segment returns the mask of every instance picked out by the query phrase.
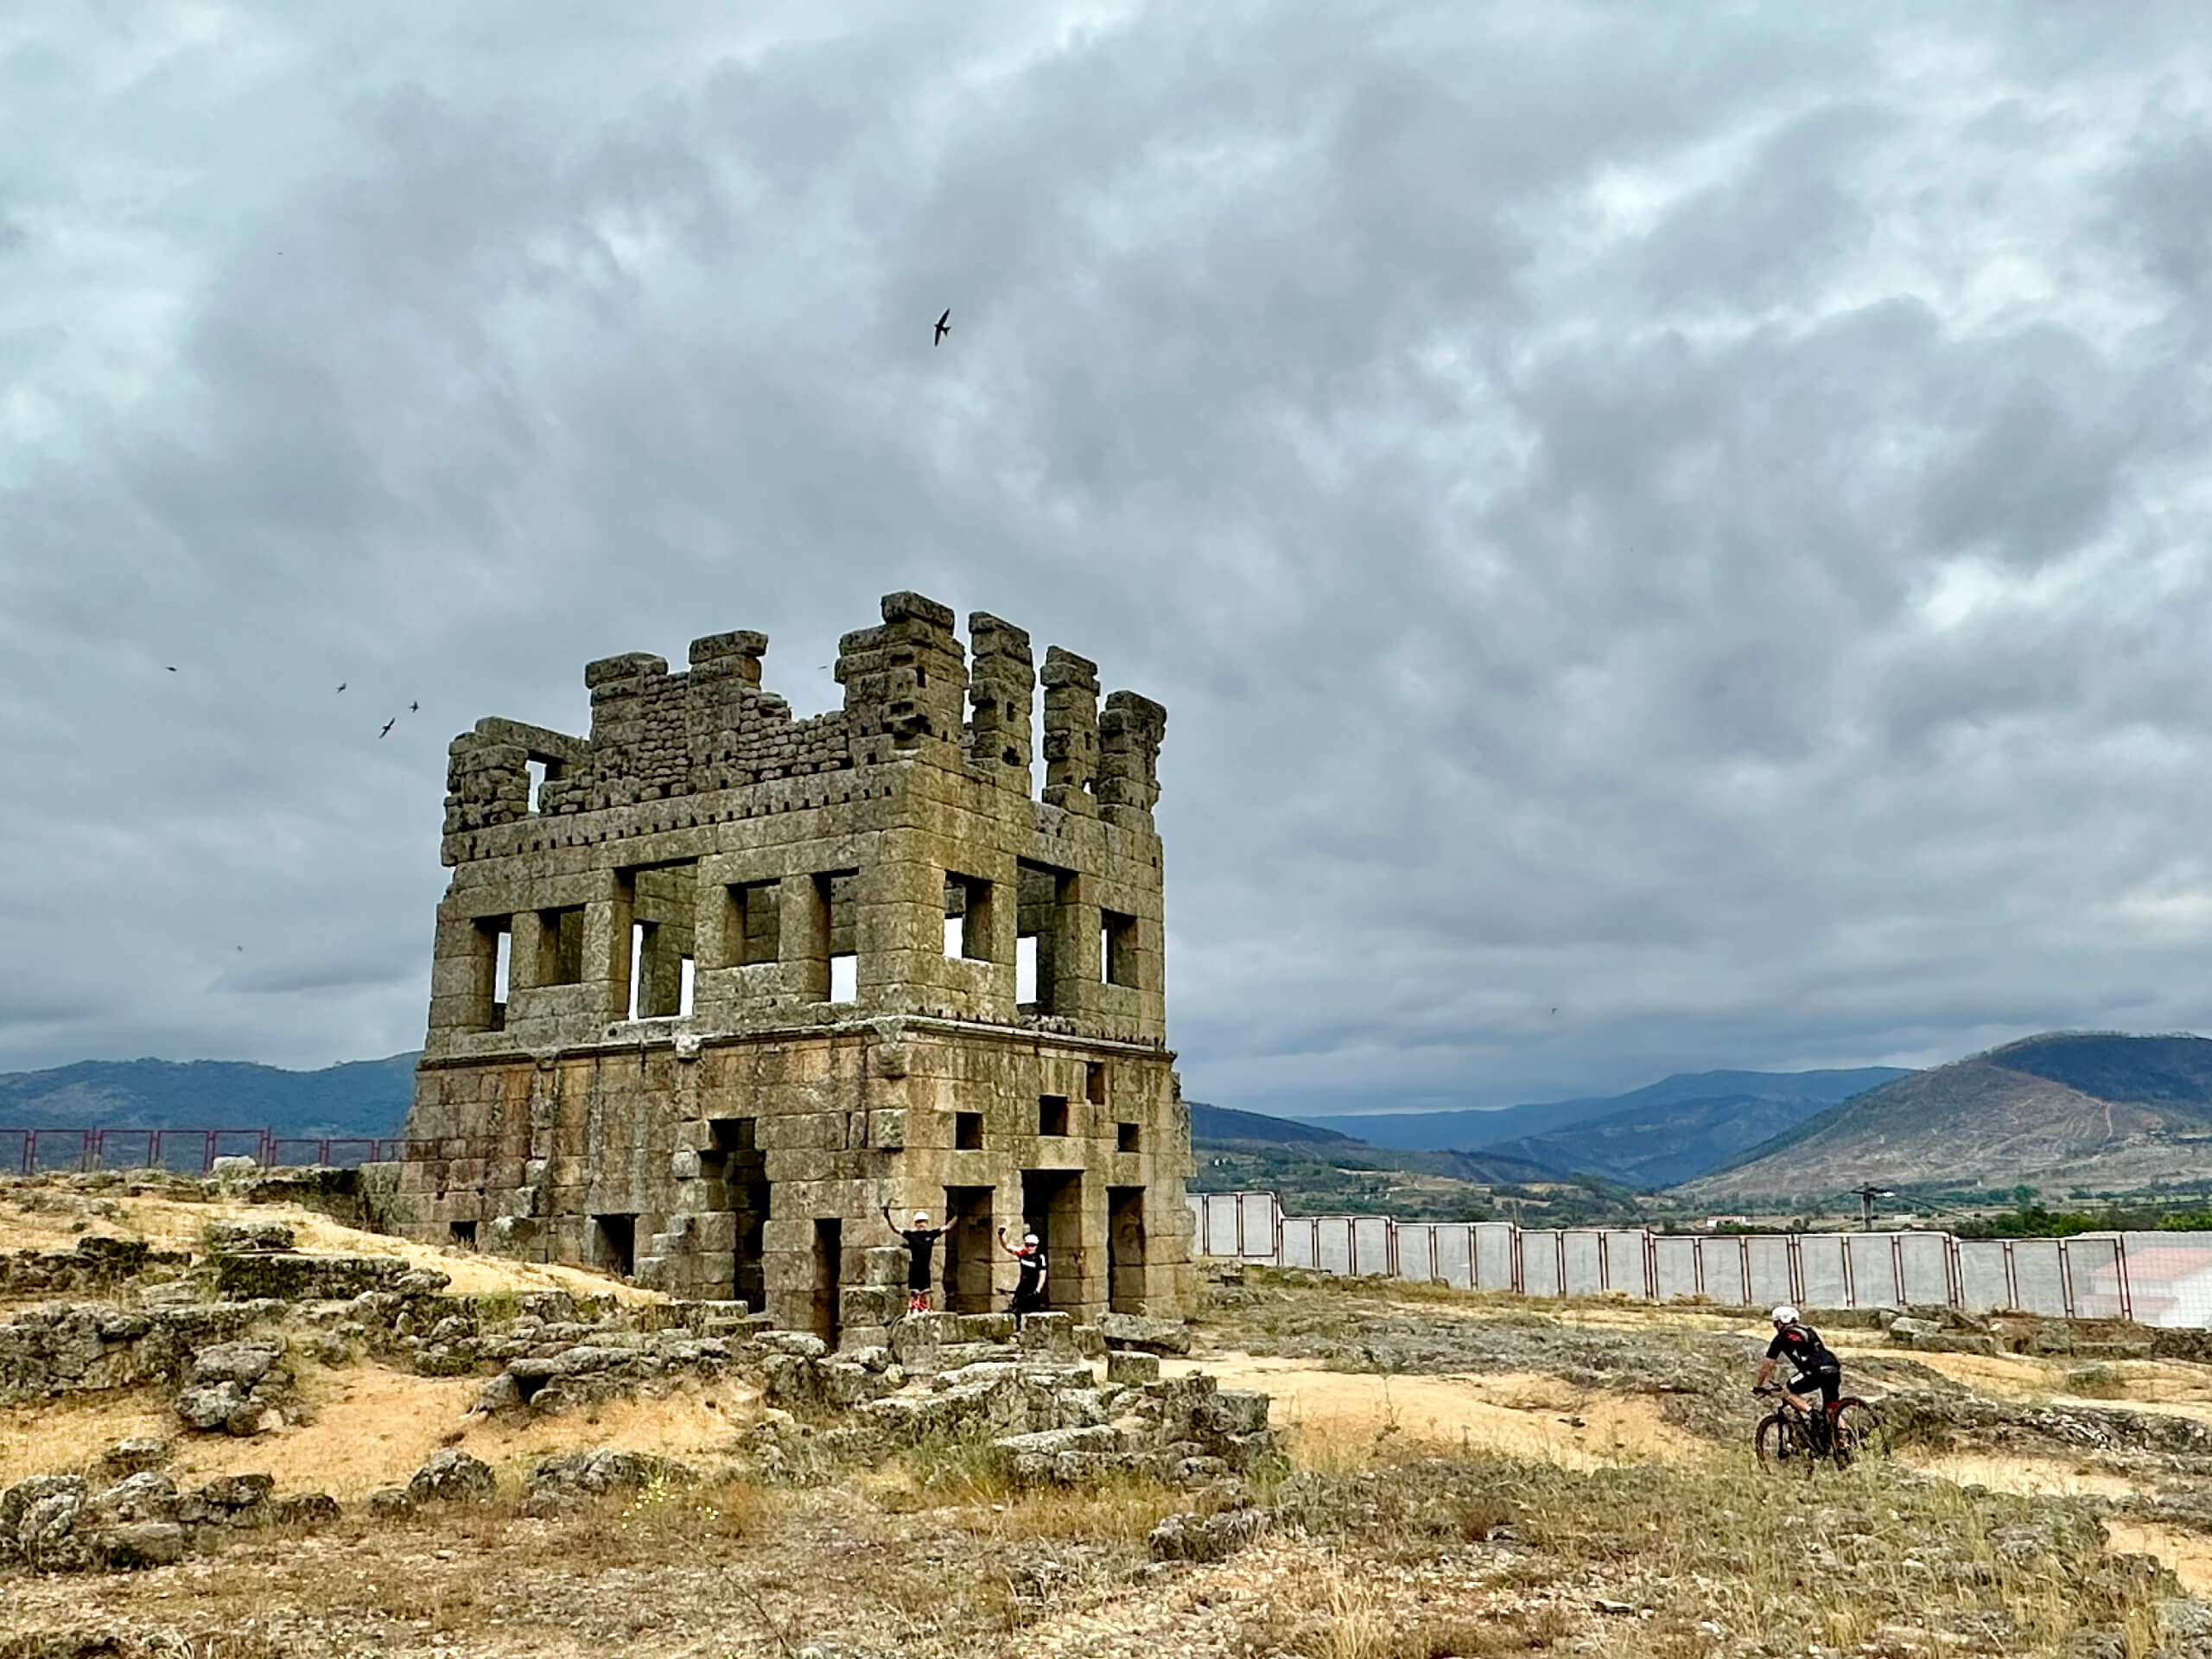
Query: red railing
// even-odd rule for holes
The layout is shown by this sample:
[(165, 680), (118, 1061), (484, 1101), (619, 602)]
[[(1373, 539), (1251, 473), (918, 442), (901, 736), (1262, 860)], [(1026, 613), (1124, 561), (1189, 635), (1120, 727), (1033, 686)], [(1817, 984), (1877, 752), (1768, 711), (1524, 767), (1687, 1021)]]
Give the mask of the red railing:
[(26, 1175), (42, 1169), (91, 1171), (106, 1168), (162, 1168), (205, 1173), (219, 1156), (245, 1155), (262, 1166), (347, 1166), (397, 1160), (408, 1144), (404, 1138), (284, 1136), (269, 1128), (0, 1128), (0, 1168), (13, 1165)]

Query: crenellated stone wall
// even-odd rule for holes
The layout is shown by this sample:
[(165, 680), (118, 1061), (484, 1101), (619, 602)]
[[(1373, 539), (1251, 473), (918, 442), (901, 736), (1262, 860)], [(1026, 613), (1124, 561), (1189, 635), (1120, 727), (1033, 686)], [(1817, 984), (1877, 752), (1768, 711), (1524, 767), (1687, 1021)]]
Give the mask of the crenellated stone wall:
[[(1189, 1135), (1166, 1041), (1161, 847), (1152, 818), (1166, 710), (1128, 690), (1100, 699), (1096, 665), (1053, 646), (1039, 674), (1024, 631), (979, 612), (962, 644), (950, 610), (918, 594), (887, 596), (879, 624), (845, 635), (836, 667), (844, 706), (805, 721), (761, 686), (766, 636), (737, 630), (693, 641), (687, 673), (645, 652), (589, 664), (590, 736), (488, 718), (452, 745), (442, 856), (454, 873), (437, 920), (429, 1023), (396, 1212), (408, 1232), (549, 1260), (600, 1263), (689, 1294), (737, 1298), (791, 1325), (834, 1332), (863, 1249), (891, 1242), (880, 1210), (955, 1218), (938, 1305), (974, 1312), (1003, 1296), (1014, 1271), (994, 1235), (1033, 1228), (1048, 1236), (1051, 1303), (1072, 1313), (1182, 1313), (1190, 1296)], [(1041, 679), (1046, 788), (1033, 794), (1033, 702)]]

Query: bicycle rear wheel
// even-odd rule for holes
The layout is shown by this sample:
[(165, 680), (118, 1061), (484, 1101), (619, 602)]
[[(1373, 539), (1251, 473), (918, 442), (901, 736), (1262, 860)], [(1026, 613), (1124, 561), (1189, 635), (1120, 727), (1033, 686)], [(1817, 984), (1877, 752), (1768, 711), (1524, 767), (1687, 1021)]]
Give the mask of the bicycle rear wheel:
[(1761, 1421), (1755, 1433), (1755, 1446), (1758, 1460), (1764, 1466), (1785, 1466), (1802, 1462), (1803, 1449), (1794, 1426), (1784, 1413), (1778, 1411)]
[(1847, 1465), (1854, 1460), (1886, 1458), (1890, 1449), (1887, 1433), (1872, 1408), (1863, 1399), (1847, 1397), (1840, 1401), (1833, 1429), (1834, 1454), (1838, 1465)]

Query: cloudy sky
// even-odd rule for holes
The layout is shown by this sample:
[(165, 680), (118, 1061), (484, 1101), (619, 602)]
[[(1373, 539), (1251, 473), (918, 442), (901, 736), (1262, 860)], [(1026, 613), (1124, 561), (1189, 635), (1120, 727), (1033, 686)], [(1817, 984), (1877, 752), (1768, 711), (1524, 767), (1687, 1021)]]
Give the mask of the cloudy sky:
[(804, 715), (835, 704), (834, 639), (900, 587), (1007, 616), (1166, 703), (1171, 1025), (1190, 1096), (1272, 1110), (1477, 1104), (1633, 1086), (1674, 1069), (1930, 1062), (2050, 1026), (2212, 1029), (2212, 59), (2198, 6), (1185, 3), (233, 5), (107, 3), (14, 9), (0, 37), (0, 1069), (149, 1054), (319, 1065), (420, 1043), (447, 739), (488, 712), (582, 730), (585, 659), (742, 626), (770, 633), (769, 679)]

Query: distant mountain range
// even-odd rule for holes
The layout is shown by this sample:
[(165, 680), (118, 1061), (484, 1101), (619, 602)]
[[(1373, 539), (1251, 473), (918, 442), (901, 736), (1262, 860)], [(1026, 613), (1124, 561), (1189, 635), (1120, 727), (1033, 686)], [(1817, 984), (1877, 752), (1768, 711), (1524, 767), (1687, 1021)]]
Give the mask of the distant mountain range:
[(1513, 1160), (1559, 1178), (1582, 1173), (1641, 1188), (1670, 1185), (1715, 1168), (1842, 1100), (1910, 1074), (1897, 1068), (1871, 1067), (1783, 1073), (1737, 1071), (1680, 1074), (1624, 1094), (1479, 1110), (1315, 1117), (1302, 1122), (1382, 1147), (1414, 1150), (1449, 1150)]
[(2212, 1040), (2191, 1035), (2136, 1036), (2120, 1033), (2057, 1033), (2032, 1037), (1930, 1070), (1910, 1073), (1818, 1113), (1683, 1186), (1694, 1198), (1827, 1197), (1869, 1182), (1895, 1186), (1993, 1187), (2118, 1192), (2212, 1180)]
[[(1644, 1190), (1674, 1187), (1693, 1199), (1827, 1197), (1859, 1185), (2127, 1191), (2164, 1184), (2212, 1181), (2212, 1040), (2196, 1037), (2063, 1033), (2033, 1037), (1923, 1072), (1879, 1067), (1783, 1073), (1728, 1071), (1678, 1075), (1625, 1094), (1472, 1111), (1291, 1119), (1192, 1103), (1194, 1139), (1203, 1147), (1274, 1147), (1308, 1164), (1490, 1185), (1542, 1183), (1583, 1176)], [(0, 1128), (272, 1128), (285, 1135), (391, 1135), (399, 1134), (411, 1098), (415, 1052), (302, 1072), (238, 1062), (84, 1062), (43, 1071), (0, 1074)]]
[(41, 1071), (0, 1074), (0, 1128), (273, 1128), (285, 1136), (397, 1135), (411, 1101), (416, 1052), (406, 1052), (376, 1060), (346, 1063), (312, 1071), (294, 1071), (251, 1063), (143, 1059), (123, 1062), (88, 1061)]

